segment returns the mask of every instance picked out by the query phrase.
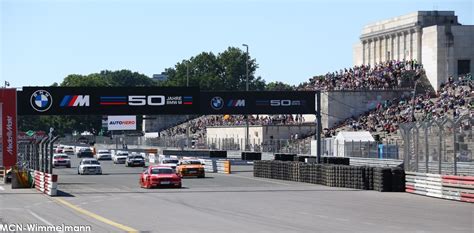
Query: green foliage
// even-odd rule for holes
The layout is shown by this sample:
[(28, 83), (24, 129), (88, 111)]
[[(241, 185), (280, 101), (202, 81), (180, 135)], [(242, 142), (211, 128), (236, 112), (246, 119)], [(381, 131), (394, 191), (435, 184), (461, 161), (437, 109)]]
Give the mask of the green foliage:
[[(189, 86), (196, 86), (203, 90), (246, 90), (246, 76), (247, 54), (240, 49), (234, 47), (230, 47), (225, 51), (216, 55), (211, 52), (203, 52), (194, 57), (177, 63), (173, 68), (169, 68), (164, 71), (168, 76), (168, 80), (159, 84), (163, 86), (186, 86), (188, 76), (189, 78)], [(249, 82), (249, 90), (264, 90), (265, 86), (265, 81), (260, 77), (255, 77), (254, 74), (258, 66), (255, 59), (249, 58), (248, 62)]]
[(137, 87), (142, 86), (154, 86), (158, 85), (151, 79), (145, 75), (136, 72), (132, 72), (128, 70), (112, 71), (105, 70), (99, 73), (95, 73), (84, 76), (84, 75), (71, 74), (66, 77), (61, 84), (61, 86), (68, 87), (98, 87), (111, 86), (115, 87), (124, 86), (128, 87), (133, 86)]
[(275, 81), (277, 82), (271, 82), (266, 85), (265, 90), (270, 91), (291, 91), (296, 90), (296, 87), (294, 86), (289, 85), (281, 82)]

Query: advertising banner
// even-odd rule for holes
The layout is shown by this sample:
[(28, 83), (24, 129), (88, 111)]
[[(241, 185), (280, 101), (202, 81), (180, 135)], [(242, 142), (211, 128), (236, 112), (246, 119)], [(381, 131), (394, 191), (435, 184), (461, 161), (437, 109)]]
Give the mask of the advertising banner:
[(108, 116), (107, 125), (109, 131), (114, 130), (136, 130), (137, 127), (136, 116), (130, 116), (132, 115), (128, 116)]
[(200, 113), (203, 114), (315, 114), (315, 98), (316, 92), (312, 91), (262, 91), (258, 92), (254, 91), (238, 91), (234, 92), (201, 92), (200, 101)]
[(16, 89), (0, 89), (0, 109), (1, 117), (0, 121), (1, 131), (1, 147), (2, 149), (0, 155), (0, 166), (8, 168), (15, 165), (17, 160), (17, 130), (16, 97)]
[(150, 115), (173, 114), (196, 114), (199, 110), (199, 89), (195, 88), (173, 88), (151, 87), (23, 87), (23, 90), (18, 92), (18, 114), (21, 115)]
[(215, 92), (199, 92), (199, 88), (174, 88), (152, 87), (24, 87), (18, 94), (18, 115), (168, 115), (207, 114), (315, 114), (316, 91), (237, 91)]

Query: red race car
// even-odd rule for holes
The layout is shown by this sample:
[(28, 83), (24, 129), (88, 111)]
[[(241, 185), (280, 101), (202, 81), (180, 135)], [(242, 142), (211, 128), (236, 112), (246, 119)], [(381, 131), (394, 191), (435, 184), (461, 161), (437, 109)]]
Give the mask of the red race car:
[(173, 169), (167, 166), (161, 166), (150, 166), (140, 175), (140, 179), (139, 181), (140, 187), (144, 188), (161, 187), (173, 187), (180, 188), (182, 187), (181, 178), (177, 175)]

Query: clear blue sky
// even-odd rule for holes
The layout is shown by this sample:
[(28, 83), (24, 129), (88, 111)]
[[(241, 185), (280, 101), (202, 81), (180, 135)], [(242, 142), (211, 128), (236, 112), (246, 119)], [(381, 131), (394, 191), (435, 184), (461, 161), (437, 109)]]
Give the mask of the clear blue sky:
[(454, 10), (462, 24), (474, 25), (474, 4), (472, 0), (454, 0), (438, 1), (416, 0), (381, 1), (373, 0), (354, 1), (344, 0), (319, 1), (299, 0), (169, 0), (165, 1), (125, 0), (1, 0), (1, 45), (0, 58), (1, 82), (8, 80), (13, 87), (49, 85), (55, 82), (60, 83), (67, 74), (87, 74), (105, 70), (129, 69), (149, 76), (203, 51), (222, 52), (229, 46), (241, 47), (242, 42), (248, 44), (251, 56), (256, 59), (260, 67), (256, 74), (268, 82), (275, 81), (296, 84), (306, 81), (312, 76), (352, 66), (352, 47), (357, 40), (364, 25), (372, 22), (421, 10)]

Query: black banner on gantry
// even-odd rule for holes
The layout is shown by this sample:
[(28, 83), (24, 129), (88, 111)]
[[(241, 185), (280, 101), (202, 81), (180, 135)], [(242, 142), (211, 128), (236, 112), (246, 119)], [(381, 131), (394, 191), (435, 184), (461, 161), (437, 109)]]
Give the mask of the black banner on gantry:
[(150, 115), (173, 114), (195, 114), (199, 112), (199, 88), (170, 88), (148, 87), (24, 87), (22, 91), (17, 92), (17, 110), (19, 115)]
[(201, 114), (315, 114), (315, 98), (316, 92), (312, 91), (236, 91), (232, 92), (200, 92), (200, 110)]

